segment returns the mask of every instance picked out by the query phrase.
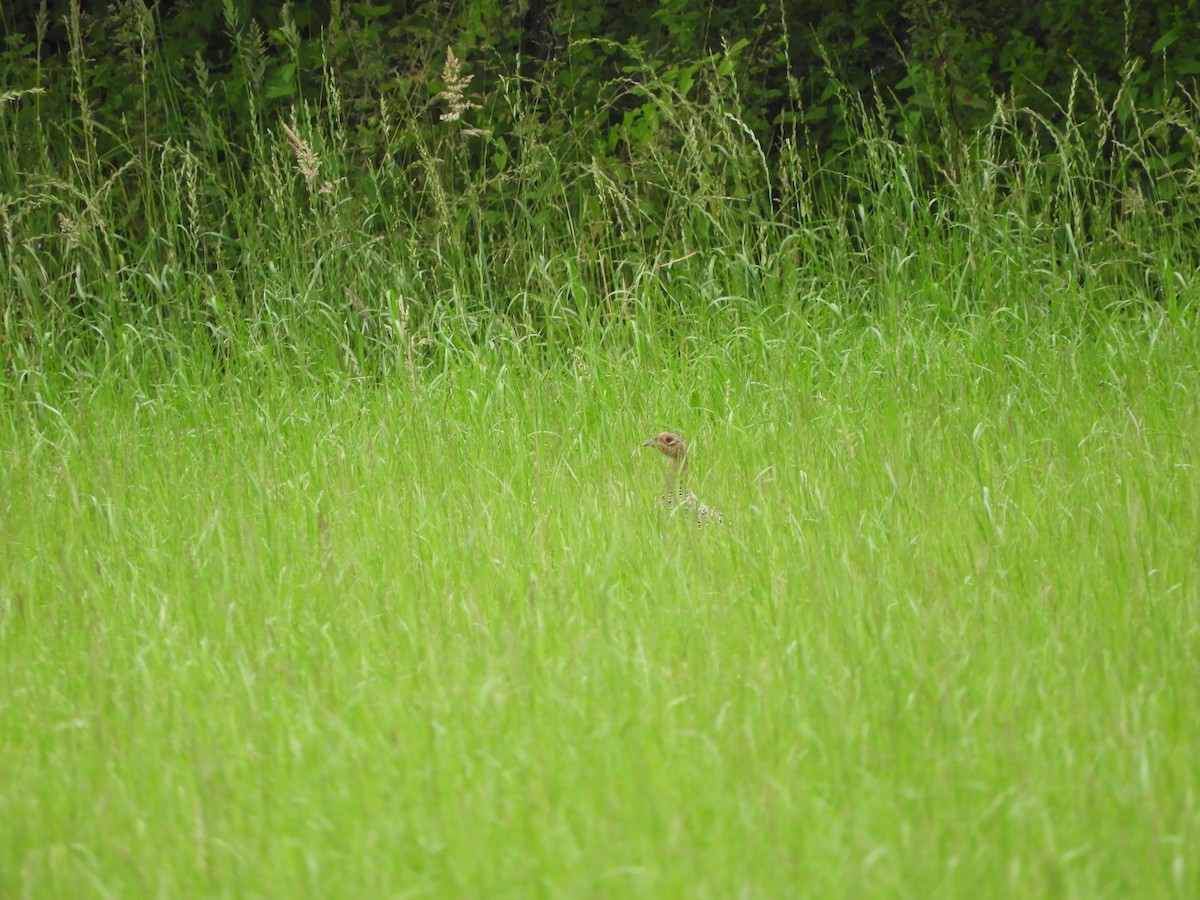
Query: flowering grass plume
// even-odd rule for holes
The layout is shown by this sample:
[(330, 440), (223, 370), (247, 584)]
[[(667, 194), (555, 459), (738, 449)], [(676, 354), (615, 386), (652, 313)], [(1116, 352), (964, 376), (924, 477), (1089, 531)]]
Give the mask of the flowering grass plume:
[(442, 74), (443, 88), (437, 96), (447, 107), (440, 117), (440, 122), (452, 122), (460, 120), (465, 111), (475, 108), (480, 108), (479, 104), (474, 102), (466, 97), (466, 91), (474, 76), (463, 73), (463, 64), (454, 53), (452, 47), (448, 47)]

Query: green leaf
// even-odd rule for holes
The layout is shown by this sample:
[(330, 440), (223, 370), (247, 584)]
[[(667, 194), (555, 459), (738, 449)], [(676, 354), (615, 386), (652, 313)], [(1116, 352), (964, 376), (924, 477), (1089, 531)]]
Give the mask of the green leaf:
[(1169, 47), (1177, 41), (1179, 37), (1179, 32), (1175, 29), (1171, 29), (1162, 36), (1153, 46), (1151, 52), (1157, 54)]
[(379, 17), (387, 14), (392, 11), (390, 6), (384, 5), (375, 6), (367, 3), (351, 3), (351, 10), (358, 15), (367, 19)]
[(271, 82), (266, 89), (265, 94), (268, 99), (276, 99), (293, 95), (295, 91), (295, 79), (296, 63), (289, 62), (281, 65), (271, 78)]

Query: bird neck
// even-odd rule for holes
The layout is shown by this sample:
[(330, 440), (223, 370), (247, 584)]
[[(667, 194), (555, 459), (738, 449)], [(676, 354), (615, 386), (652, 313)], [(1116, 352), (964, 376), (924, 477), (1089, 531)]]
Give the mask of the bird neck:
[(671, 458), (669, 460), (666, 472), (666, 488), (668, 493), (673, 492), (678, 486), (681, 490), (686, 479), (687, 473), (687, 456), (684, 454), (677, 458)]

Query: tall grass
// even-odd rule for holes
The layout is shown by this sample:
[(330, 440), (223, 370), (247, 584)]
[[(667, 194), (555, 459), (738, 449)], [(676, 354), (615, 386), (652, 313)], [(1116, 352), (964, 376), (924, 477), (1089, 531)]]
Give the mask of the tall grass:
[[(1197, 106), (1185, 92), (1166, 110), (1138, 110), (1135, 95), (1101, 96), (1083, 74), (1055, 122), (999, 97), (993, 121), (970, 146), (955, 149), (953, 170), (924, 142), (903, 140), (889, 110), (844, 91), (845, 127), (858, 138), (845, 158), (824, 161), (799, 131), (768, 154), (745, 122), (736, 87), (736, 59), (707, 61), (688, 95), (654, 79), (650, 65), (632, 56), (632, 77), (598, 98), (594, 126), (565, 132), (556, 123), (580, 119), (547, 88), (502, 76), (485, 93), (469, 77), (471, 61), (448, 57), (433, 96), (344, 97), (338, 73), (328, 69), (321, 102), (300, 101), (283, 117), (266, 118), (261, 97), (246, 97), (254, 127), (249, 137), (212, 113), (215, 103), (203, 64), (178, 72), (154, 57), (150, 39), (132, 42), (130, 67), (145, 105), (168, 113), (108, 121), (90, 91), (86, 36), (72, 18), (69, 82), (76, 115), (52, 119), (39, 112), (59, 81), (38, 62), (26, 88), (7, 92), (0, 105), (7, 184), (0, 214), (5, 336), (22, 379), (120, 347), (122, 328), (155, 333), (155, 344), (208, 345), (217, 362), (242, 349), (337, 359), (343, 369), (387, 370), (397, 363), (395, 319), (436, 331), (435, 342), (479, 340), (497, 326), (557, 343), (633, 327), (645, 306), (695, 319), (735, 298), (756, 312), (780, 298), (810, 307), (832, 299), (846, 310), (933, 307), (955, 314), (1021, 306), (1093, 312), (1128, 306), (1185, 307), (1194, 296), (1195, 159), (1176, 150), (1195, 146)], [(624, 145), (624, 159), (595, 152), (612, 108), (633, 103), (655, 124)], [(233, 17), (228, 24), (248, 88), (261, 79), (261, 37)]]
[[(845, 104), (862, 141), (838, 165), (814, 166), (801, 137), (769, 157), (742, 124), (735, 91), (714, 64), (702, 100), (640, 79), (662, 129), (620, 167), (589, 152), (595, 134), (556, 134), (515, 77), (494, 96), (530, 119), (517, 147), (479, 133), (487, 106), (439, 123), (443, 108), (377, 109), (388, 154), (358, 158), (342, 105), (299, 105), (287, 122), (262, 120), (252, 147), (234, 147), (219, 121), (197, 117), (198, 138), (119, 142), (110, 160), (97, 149), (83, 46), (75, 46), (78, 121), (29, 125), (31, 95), (5, 98), (0, 143), (20, 173), (0, 205), (5, 382), (0, 418), (0, 893), (9, 896), (1194, 896), (1200, 889), (1198, 587), (1200, 408), (1192, 180), (1177, 193), (1135, 177), (1162, 127), (1192, 128), (1194, 104), (1142, 129), (1142, 142), (1089, 144), (1082, 121), (1120, 101), (1091, 96), (1056, 126), (1005, 103), (952, 180), (930, 178), (939, 161), (888, 135), (881, 112)], [(666, 426), (691, 438), (695, 490), (724, 513), (726, 526), (698, 531), (654, 507), (663, 462), (638, 444)]]
[[(585, 346), (573, 364), (533, 364), (518, 344), (477, 351), (440, 375), (384, 385), (294, 377), (128, 392), (115, 377), (61, 404), (7, 405), (3, 423), (5, 508), (0, 548), (4, 701), (0, 872), (11, 895), (166, 894), (786, 896), (801, 893), (1186, 896), (1195, 891), (1197, 690), (1197, 349), (1194, 329), (1175, 321), (1070, 334), (995, 317), (959, 326), (780, 321), (727, 347), (698, 341), (684, 358), (669, 340), (626, 357)], [(698, 491), (725, 511), (726, 526), (699, 532), (654, 510), (661, 463), (636, 445), (662, 424), (689, 429)]]

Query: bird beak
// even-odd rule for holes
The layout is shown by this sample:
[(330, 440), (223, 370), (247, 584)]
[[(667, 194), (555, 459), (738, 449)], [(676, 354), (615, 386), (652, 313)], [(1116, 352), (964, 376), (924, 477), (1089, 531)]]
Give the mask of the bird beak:
[(642, 447), (654, 446), (656, 442), (654, 438), (650, 438), (642, 443)]

